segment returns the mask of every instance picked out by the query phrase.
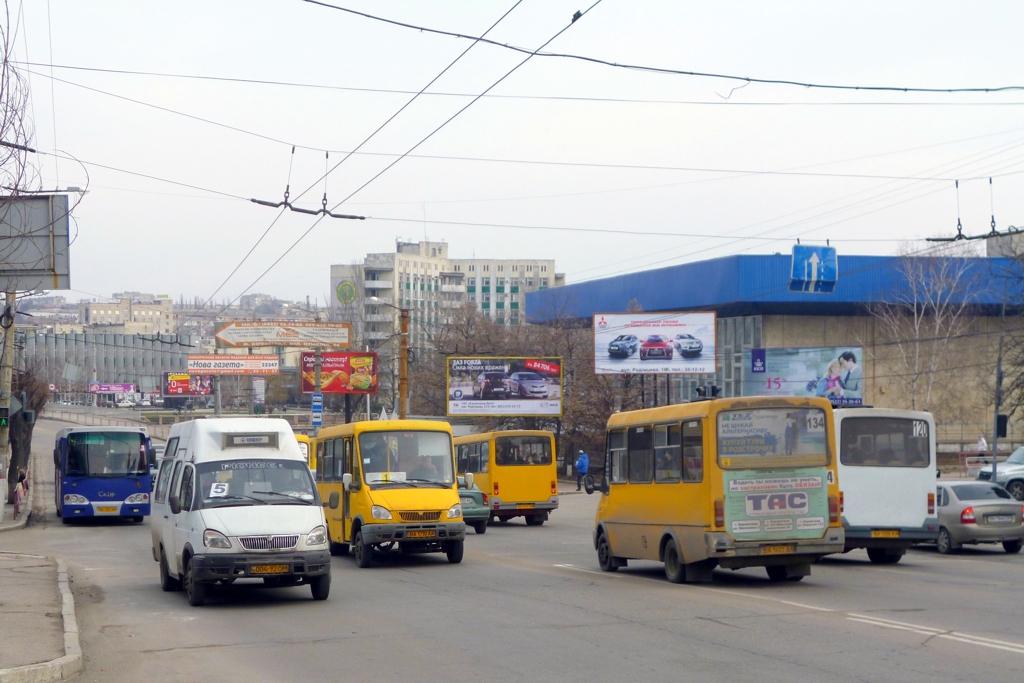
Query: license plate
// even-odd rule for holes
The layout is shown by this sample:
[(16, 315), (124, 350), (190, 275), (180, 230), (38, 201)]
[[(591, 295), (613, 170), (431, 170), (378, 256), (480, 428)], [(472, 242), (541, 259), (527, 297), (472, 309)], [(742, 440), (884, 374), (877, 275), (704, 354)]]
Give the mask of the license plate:
[(431, 538), (435, 536), (435, 530), (413, 530), (406, 533), (407, 538)]
[(516, 507), (518, 509), (532, 509), (534, 508), (534, 504), (530, 503), (525, 503), (521, 504), (517, 504)]
[(289, 572), (289, 564), (267, 564), (265, 565), (254, 565), (249, 568), (249, 573), (262, 575), (269, 574), (284, 574)]
[(899, 530), (874, 530), (870, 533), (872, 538), (899, 538)]
[(763, 546), (761, 549), (762, 554), (770, 555), (794, 553), (796, 549), (795, 545), (772, 545), (768, 546)]
[(1009, 523), (1013, 522), (1013, 515), (986, 515), (986, 521), (992, 523)]
[(118, 508), (115, 506), (98, 506), (97, 511), (101, 513), (110, 513), (117, 512)]
[(461, 498), (461, 503), (465, 505), (472, 505), (473, 503), (473, 499), (471, 498)]

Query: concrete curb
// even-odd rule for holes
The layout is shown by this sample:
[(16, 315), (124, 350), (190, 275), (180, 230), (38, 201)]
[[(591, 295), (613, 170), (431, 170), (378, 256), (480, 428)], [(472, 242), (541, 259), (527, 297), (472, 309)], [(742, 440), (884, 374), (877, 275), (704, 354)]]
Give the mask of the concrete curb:
[(73, 596), (70, 586), (67, 568), (63, 560), (56, 557), (58, 576), (57, 584), (61, 595), (64, 636), (64, 656), (45, 662), (0, 670), (0, 683), (44, 683), (66, 679), (81, 671), (83, 664), (83, 657), (81, 649)]
[[(32, 515), (32, 509), (35, 499), (35, 494), (37, 487), (34, 481), (29, 489), (25, 506), (25, 511), (20, 520), (18, 520), (10, 524), (0, 524), (0, 533), (24, 528)], [(29, 461), (29, 473), (35, 472), (35, 453), (31, 453)]]

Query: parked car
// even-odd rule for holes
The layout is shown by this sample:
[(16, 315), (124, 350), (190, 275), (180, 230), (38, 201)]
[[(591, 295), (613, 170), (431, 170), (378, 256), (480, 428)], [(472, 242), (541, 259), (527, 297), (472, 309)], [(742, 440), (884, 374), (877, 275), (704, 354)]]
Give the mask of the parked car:
[(618, 357), (627, 358), (637, 352), (640, 346), (638, 338), (634, 335), (620, 335), (609, 343), (608, 350), (609, 357)]
[(510, 383), (511, 393), (520, 398), (549, 398), (549, 388), (547, 383), (542, 376), (533, 372), (518, 372), (512, 374), (510, 378)]
[(692, 357), (699, 356), (703, 350), (703, 343), (691, 334), (682, 333), (684, 334), (677, 334), (674, 340), (674, 346), (681, 356)]
[(148, 398), (144, 398), (137, 404), (141, 407), (149, 407), (152, 405), (150, 399)]
[(673, 346), (665, 336), (659, 335), (650, 335), (641, 343), (639, 352), (641, 361), (655, 358), (671, 360), (673, 356)]
[(474, 485), (467, 487), (465, 477), (458, 476), (458, 490), (463, 513), (463, 518), (467, 526), (472, 526), (477, 534), (485, 534), (491, 512), (489, 505), (488, 496)]
[(963, 544), (1001, 543), (1007, 553), (1018, 553), (1024, 545), (1024, 524), (1022, 520), (1023, 506), (998, 484), (969, 482), (938, 485), (936, 499), (940, 529), (937, 541), (938, 552), (946, 554), (958, 551)]
[(497, 398), (508, 398), (510, 394), (510, 380), (507, 374), (503, 372), (485, 372), (479, 374), (473, 385), (473, 396), (478, 399)]
[[(1024, 447), (1016, 449), (1003, 463), (997, 463), (995, 483), (1002, 485), (1016, 500), (1024, 501)], [(977, 480), (990, 481), (992, 473), (990, 465), (986, 465), (977, 475)]]
[(116, 407), (121, 408), (135, 408), (135, 403), (127, 399), (116, 402)]

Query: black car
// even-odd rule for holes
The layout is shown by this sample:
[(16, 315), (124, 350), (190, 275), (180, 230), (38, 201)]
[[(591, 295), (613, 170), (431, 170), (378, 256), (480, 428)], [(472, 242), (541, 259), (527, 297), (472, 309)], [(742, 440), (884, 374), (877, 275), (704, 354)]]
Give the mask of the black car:
[(511, 384), (509, 376), (503, 372), (485, 372), (479, 374), (473, 385), (473, 396), (478, 399), (499, 398), (505, 399), (510, 397), (511, 393)]
[(615, 357), (628, 358), (638, 351), (640, 344), (639, 339), (634, 335), (620, 335), (608, 344), (608, 356)]

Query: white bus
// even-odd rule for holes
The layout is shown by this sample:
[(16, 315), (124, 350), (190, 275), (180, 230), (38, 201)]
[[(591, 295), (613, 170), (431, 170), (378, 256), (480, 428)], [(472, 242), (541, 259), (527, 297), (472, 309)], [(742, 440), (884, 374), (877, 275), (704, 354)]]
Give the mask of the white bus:
[(935, 506), (936, 452), (934, 416), (927, 412), (865, 407), (834, 410), (839, 455), (838, 474), (844, 497), (845, 552), (864, 547), (872, 563), (896, 564), (911, 545), (935, 542), (939, 529)]

